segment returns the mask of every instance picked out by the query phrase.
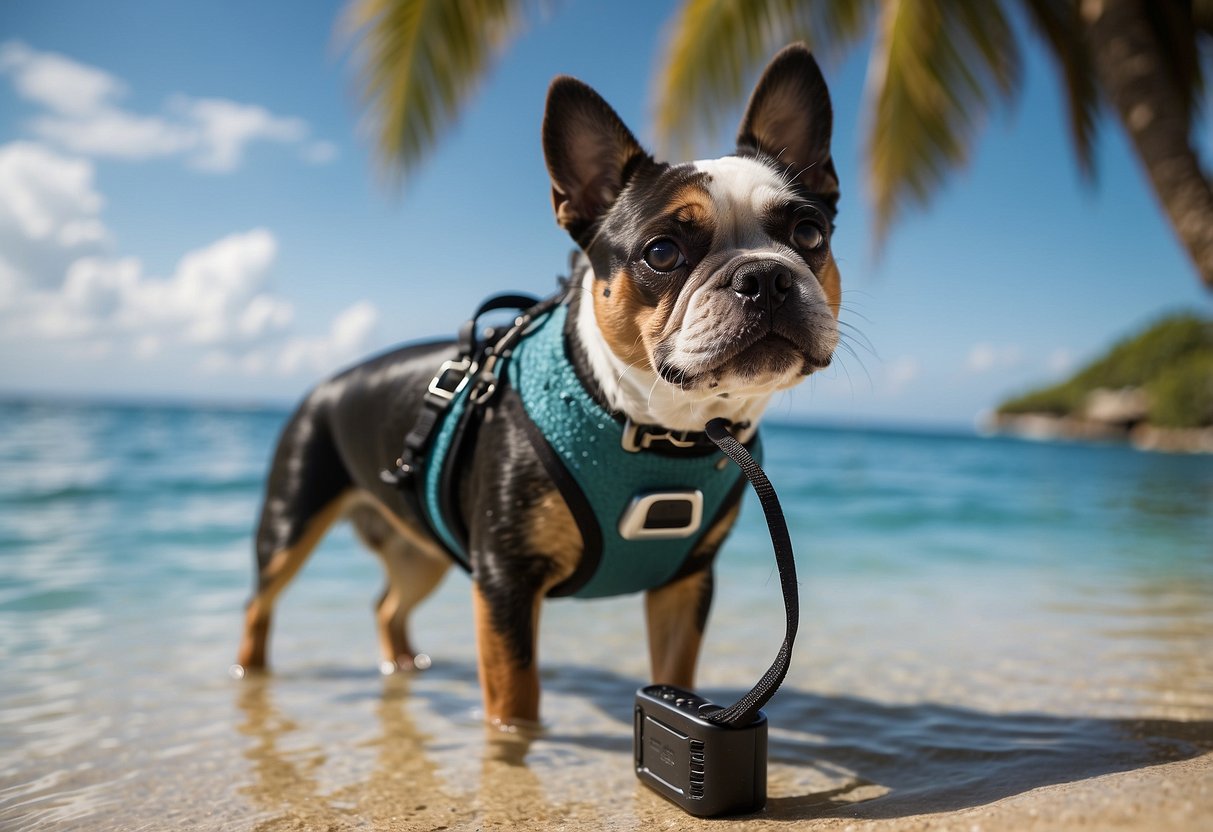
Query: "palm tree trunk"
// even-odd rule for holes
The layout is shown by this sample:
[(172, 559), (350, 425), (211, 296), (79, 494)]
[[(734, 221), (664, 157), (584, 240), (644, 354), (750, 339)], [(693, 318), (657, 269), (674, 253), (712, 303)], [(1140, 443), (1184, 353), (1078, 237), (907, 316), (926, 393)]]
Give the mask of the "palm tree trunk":
[(1213, 186), (1203, 170), (1191, 141), (1191, 131), (1185, 103), (1169, 76), (1161, 51), (1168, 46), (1158, 42), (1147, 19), (1144, 4), (1154, 0), (1081, 0), (1081, 10), (1098, 79), (1124, 126), (1152, 186), (1182, 245), (1187, 249), (1205, 286), (1213, 291)]

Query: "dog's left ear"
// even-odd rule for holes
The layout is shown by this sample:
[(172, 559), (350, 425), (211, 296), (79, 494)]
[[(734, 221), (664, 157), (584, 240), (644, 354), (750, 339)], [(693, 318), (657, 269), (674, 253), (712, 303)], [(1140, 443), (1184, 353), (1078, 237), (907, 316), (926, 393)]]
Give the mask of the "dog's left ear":
[(839, 194), (839, 184), (831, 156), (832, 108), (826, 83), (812, 54), (801, 44), (793, 44), (780, 51), (771, 61), (753, 91), (739, 130), (737, 141), (739, 152), (758, 150), (781, 165), (810, 192), (826, 201), (835, 211)]
[(652, 161), (617, 114), (591, 87), (572, 77), (562, 76), (553, 81), (549, 89), (542, 130), (544, 154), (551, 179), (553, 204), (558, 224), (565, 228), (576, 241), (583, 243), (586, 232), (614, 202), (639, 164)]

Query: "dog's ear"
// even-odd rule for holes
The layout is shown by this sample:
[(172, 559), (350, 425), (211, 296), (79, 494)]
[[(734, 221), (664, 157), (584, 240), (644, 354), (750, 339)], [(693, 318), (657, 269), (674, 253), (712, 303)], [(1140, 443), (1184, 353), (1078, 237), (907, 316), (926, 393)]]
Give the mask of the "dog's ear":
[(836, 209), (839, 192), (839, 184), (830, 152), (832, 128), (832, 108), (826, 83), (812, 54), (802, 44), (793, 44), (784, 48), (773, 58), (754, 89), (740, 126), (737, 140), (739, 152), (760, 151), (784, 167), (790, 177), (799, 181), (812, 193), (822, 198)]
[(542, 131), (544, 153), (552, 184), (553, 205), (558, 223), (579, 242), (584, 242), (583, 235), (614, 202), (639, 163), (652, 161), (613, 109), (589, 86), (572, 77), (560, 76), (554, 80), (549, 88)]

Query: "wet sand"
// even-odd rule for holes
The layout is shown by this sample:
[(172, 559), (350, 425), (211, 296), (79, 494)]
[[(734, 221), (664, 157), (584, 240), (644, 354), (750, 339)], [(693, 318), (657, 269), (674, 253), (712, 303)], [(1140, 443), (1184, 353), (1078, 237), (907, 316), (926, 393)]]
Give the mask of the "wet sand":
[[(48, 775), (41, 788), (23, 787), (20, 804), (9, 804), (0, 818), (5, 829), (252, 829), (259, 830), (700, 829), (707, 825), (744, 829), (823, 829), (874, 830), (1199, 829), (1213, 814), (1213, 731), (1208, 723), (1094, 721), (1061, 727), (1039, 717), (1011, 716), (1002, 728), (1010, 744), (1053, 746), (1053, 759), (1028, 752), (991, 767), (988, 752), (965, 751), (961, 736), (947, 752), (948, 740), (963, 722), (996, 723), (994, 715), (925, 713), (922, 707), (892, 708), (857, 701), (796, 703), (807, 708), (833, 708), (831, 728), (883, 719), (902, 723), (907, 733), (921, 733), (923, 723), (934, 723), (936, 752), (916, 755), (863, 748), (865, 731), (835, 731), (812, 752), (795, 732), (773, 730), (769, 806), (756, 816), (708, 821), (692, 818), (637, 784), (628, 766), (630, 735), (624, 723), (555, 724), (537, 738), (503, 735), (474, 724), (473, 714), (454, 724), (431, 713), (448, 682), (387, 681), (378, 695), (355, 690), (374, 680), (358, 675), (359, 685), (336, 679), (334, 706), (375, 712), (378, 728), (358, 731), (347, 717), (297, 719), (274, 703), (277, 683), (254, 680), (235, 695), (238, 716), (234, 736), (226, 726), (141, 726), (140, 739), (84, 766), (77, 759), (66, 776)], [(1117, 754), (1087, 756), (1074, 736), (1093, 733), (1086, 752), (1118, 744)], [(294, 681), (323, 687), (333, 676)], [(938, 780), (950, 787), (920, 789), (919, 784)], [(771, 717), (788, 722), (786, 706)]]
[[(1213, 813), (1213, 735), (1203, 655), (1173, 650), (1164, 669), (1181, 675), (1135, 691), (1117, 690), (1111, 676), (1080, 678), (1056, 668), (1017, 684), (969, 661), (983, 650), (1004, 673), (1016, 666), (978, 625), (952, 637), (950, 668), (931, 666), (931, 654), (905, 651), (920, 635), (904, 620), (900, 638), (884, 646), (869, 632), (863, 661), (845, 661), (848, 646), (829, 637), (862, 620), (839, 609), (831, 626), (806, 635), (789, 682), (768, 707), (771, 729), (769, 805), (757, 816), (709, 821), (692, 818), (638, 784), (631, 770), (630, 701), (644, 674), (638, 599), (591, 603), (593, 618), (616, 626), (595, 636), (594, 654), (613, 657), (614, 668), (586, 663), (585, 604), (555, 604), (545, 622), (544, 729), (535, 735), (502, 733), (481, 724), (474, 659), (459, 577), (443, 588), (434, 610), (435, 667), (423, 673), (380, 678), (367, 663), (353, 662), (329, 636), (370, 628), (362, 611), (295, 605), (282, 616), (277, 673), (235, 682), (218, 670), (231, 645), (214, 641), (157, 677), (141, 649), (124, 664), (93, 667), (77, 685), (51, 686), (5, 719), (21, 718), (26, 757), (2, 754), (0, 825), (5, 829), (456, 830), (507, 829), (691, 830), (704, 828), (897, 830), (1196, 829)], [(724, 635), (708, 645), (703, 687), (721, 701), (741, 695), (735, 679), (758, 674), (769, 656), (737, 649)], [(1198, 646), (1209, 630), (1178, 624), (1169, 631), (1170, 644)], [(959, 627), (963, 606), (932, 626)], [(1166, 595), (1166, 607), (1182, 608), (1184, 589)], [(746, 617), (764, 627), (766, 611), (753, 608)]]

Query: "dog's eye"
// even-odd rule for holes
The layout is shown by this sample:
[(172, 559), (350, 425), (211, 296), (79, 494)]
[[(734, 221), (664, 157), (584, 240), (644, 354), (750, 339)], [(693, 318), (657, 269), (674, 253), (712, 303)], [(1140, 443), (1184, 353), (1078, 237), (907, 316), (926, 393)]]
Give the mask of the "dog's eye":
[(671, 239), (660, 239), (650, 244), (644, 253), (644, 261), (654, 270), (660, 272), (670, 272), (683, 264), (685, 260), (678, 246)]
[(795, 226), (792, 233), (792, 241), (799, 249), (812, 251), (819, 249), (825, 242), (824, 234), (815, 223), (808, 221), (802, 221)]

